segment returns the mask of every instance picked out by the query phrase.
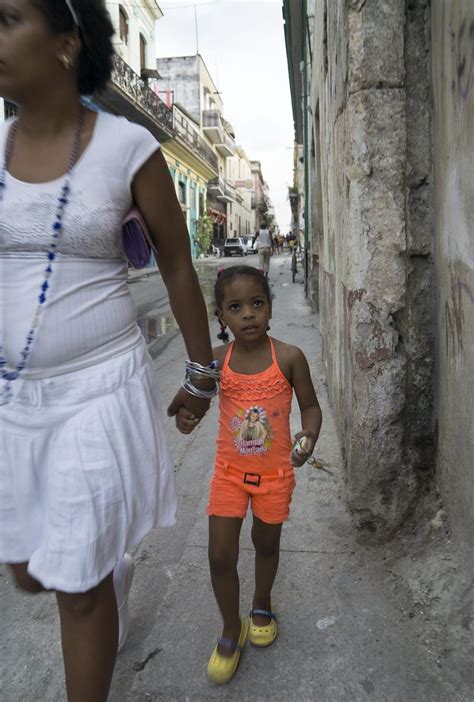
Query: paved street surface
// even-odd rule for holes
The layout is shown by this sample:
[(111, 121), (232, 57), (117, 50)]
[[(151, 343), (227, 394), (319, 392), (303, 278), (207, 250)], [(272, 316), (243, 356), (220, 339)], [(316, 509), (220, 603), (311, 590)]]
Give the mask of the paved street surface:
[[(226, 687), (211, 686), (206, 677), (206, 663), (220, 631), (220, 621), (209, 583), (205, 506), (212, 467), (217, 423), (217, 402), (193, 436), (180, 436), (170, 419), (166, 422), (180, 494), (177, 527), (152, 533), (135, 551), (136, 575), (131, 594), (132, 620), (128, 642), (118, 660), (111, 696), (112, 702), (233, 700), (237, 701), (336, 701), (444, 702), (474, 700), (474, 682), (471, 669), (472, 623), (467, 586), (440, 516), (436, 520), (437, 501), (429, 500), (399, 538), (385, 546), (371, 545), (354, 531), (343, 501), (343, 467), (325, 387), (317, 320), (305, 304), (301, 271), (292, 285), (288, 254), (272, 258), (270, 275), (274, 297), (274, 313), (270, 334), (303, 347), (309, 361), (324, 415), (323, 428), (316, 455), (333, 470), (333, 476), (305, 467), (299, 469), (291, 517), (283, 530), (281, 564), (273, 598), (280, 625), (278, 640), (268, 649), (245, 648), (237, 675)], [(57, 617), (51, 594), (29, 597), (14, 591), (8, 571), (0, 569), (1, 642), (0, 646), (1, 702), (65, 701)], [(164, 401), (169, 401), (184, 371), (185, 348), (172, 320), (159, 274), (133, 278), (130, 285), (161, 381)], [(247, 523), (242, 533), (240, 566), (242, 613), (248, 611), (252, 599), (253, 557)], [(244, 259), (211, 259), (197, 263), (208, 302), (217, 266), (243, 263)], [(210, 306), (213, 339), (218, 331)], [(298, 414), (295, 407), (293, 427), (298, 430)], [(256, 264), (256, 256), (244, 261)]]

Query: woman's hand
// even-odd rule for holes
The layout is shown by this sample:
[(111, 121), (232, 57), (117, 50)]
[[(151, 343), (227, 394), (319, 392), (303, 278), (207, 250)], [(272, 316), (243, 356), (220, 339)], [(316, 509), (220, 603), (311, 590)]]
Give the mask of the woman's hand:
[(307, 430), (299, 431), (295, 436), (295, 442), (301, 440), (304, 436), (306, 440), (305, 440), (303, 448), (292, 452), (292, 464), (296, 467), (302, 466), (312, 454), (317, 440), (317, 437), (315, 433)]
[[(168, 416), (177, 416), (176, 425), (181, 430), (178, 424), (178, 414), (181, 409), (187, 410), (188, 414), (191, 415), (199, 420), (205, 415), (210, 405), (210, 399), (203, 399), (193, 396), (183, 388), (180, 388), (167, 409)], [(190, 432), (182, 432), (186, 434)]]

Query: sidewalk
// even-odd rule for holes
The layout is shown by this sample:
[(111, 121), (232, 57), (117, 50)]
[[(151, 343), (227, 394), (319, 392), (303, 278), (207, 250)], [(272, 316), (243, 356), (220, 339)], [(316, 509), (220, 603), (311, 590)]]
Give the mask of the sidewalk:
[[(283, 529), (280, 567), (273, 598), (280, 625), (278, 640), (268, 649), (245, 648), (237, 674), (226, 687), (211, 686), (206, 677), (207, 660), (220, 632), (221, 624), (210, 586), (207, 562), (207, 520), (205, 512), (209, 479), (212, 469), (217, 421), (216, 401), (200, 427), (190, 437), (178, 434), (171, 419), (166, 419), (179, 494), (177, 527), (155, 532), (135, 551), (136, 573), (130, 597), (131, 621), (129, 640), (118, 659), (110, 700), (116, 702), (234, 700), (238, 702), (365, 702), (465, 702), (473, 700), (471, 600), (436, 501), (429, 501), (398, 539), (385, 546), (371, 546), (354, 530), (343, 502), (344, 472), (332, 416), (328, 405), (317, 320), (305, 304), (302, 284), (291, 284), (290, 256), (272, 257), (271, 278), (275, 300), (270, 334), (302, 347), (308, 358), (323, 412), (323, 427), (316, 454), (333, 471), (334, 477), (307, 467), (299, 468), (290, 519)], [(8, 573), (0, 567), (2, 631), (0, 649), (1, 702), (61, 701), (65, 700), (57, 616), (52, 595), (28, 597), (13, 591)], [(184, 369), (185, 351), (180, 335), (165, 348), (156, 363), (165, 402), (172, 397)], [(248, 520), (242, 532), (240, 565), (242, 614), (249, 610), (253, 587), (253, 559)], [(218, 326), (212, 319), (212, 334), (215, 341)], [(298, 429), (298, 413), (295, 408), (293, 428)]]
[[(451, 627), (446, 627), (446, 599), (438, 590), (430, 592), (422, 577), (425, 565), (427, 580), (437, 577), (447, 593), (452, 592), (453, 560), (433, 570), (432, 556), (450, 558), (445, 535), (438, 530), (432, 535), (427, 517), (427, 533), (420, 534), (416, 554), (421, 566), (416, 565), (405, 540), (380, 548), (359, 543), (344, 505), (342, 461), (326, 393), (317, 321), (304, 302), (303, 285), (291, 283), (289, 256), (272, 257), (271, 277), (275, 298), (271, 334), (301, 346), (309, 359), (325, 419), (316, 455), (329, 465), (335, 477), (305, 467), (299, 470), (291, 517), (283, 531), (281, 562), (273, 597), (280, 624), (279, 638), (271, 648), (262, 650), (246, 647), (236, 676), (227, 687), (211, 686), (206, 677), (206, 665), (221, 625), (210, 586), (207, 563), (207, 488), (212, 468), (217, 420), (217, 402), (196, 432), (189, 437), (180, 436), (169, 421), (169, 429), (180, 497), (177, 528), (154, 535), (137, 551), (137, 573), (131, 600), (133, 618), (129, 642), (119, 659), (111, 698), (114, 702), (152, 700), (205, 702), (209, 700), (264, 701), (328, 701), (385, 700), (406, 702), (472, 700), (472, 676), (467, 645), (468, 632), (451, 612)], [(240, 564), (242, 613), (250, 608), (253, 587), (253, 559), (248, 520), (242, 531)], [(168, 348), (166, 356), (158, 358), (158, 372), (162, 378), (179, 375), (184, 359), (184, 349)], [(298, 428), (298, 413), (295, 409), (293, 427)]]

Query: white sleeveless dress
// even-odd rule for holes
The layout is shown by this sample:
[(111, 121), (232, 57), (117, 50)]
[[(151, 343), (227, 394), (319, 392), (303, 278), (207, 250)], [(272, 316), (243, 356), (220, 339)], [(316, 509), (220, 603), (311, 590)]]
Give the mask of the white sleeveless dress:
[[(160, 146), (147, 130), (122, 118), (99, 113), (91, 141), (74, 168), (71, 179), (71, 191), (63, 221), (63, 232), (43, 314), (27, 367), (20, 378), (13, 383), (13, 400), (0, 408), (0, 561), (10, 563), (29, 562), (28, 570), (45, 588), (78, 593), (94, 587), (112, 570), (116, 562), (154, 527), (174, 525), (176, 500), (173, 470), (164, 435), (164, 422), (156, 372), (136, 321), (136, 310), (127, 287), (127, 265), (121, 250), (121, 223), (132, 203), (131, 186), (135, 173)], [(4, 200), (0, 204), (0, 338), (9, 369), (16, 367), (32, 319), (43, 275), (57, 198), (64, 178), (41, 184), (24, 183), (7, 174)], [(9, 122), (0, 126), (0, 148), (3, 155)]]

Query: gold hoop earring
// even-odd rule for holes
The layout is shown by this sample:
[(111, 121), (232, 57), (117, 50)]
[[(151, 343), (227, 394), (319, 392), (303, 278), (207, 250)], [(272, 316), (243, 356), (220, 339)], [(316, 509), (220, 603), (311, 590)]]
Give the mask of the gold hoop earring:
[(66, 70), (70, 70), (71, 69), (73, 65), (73, 61), (68, 55), (64, 54), (62, 54), (59, 58), (59, 59), (63, 66)]

